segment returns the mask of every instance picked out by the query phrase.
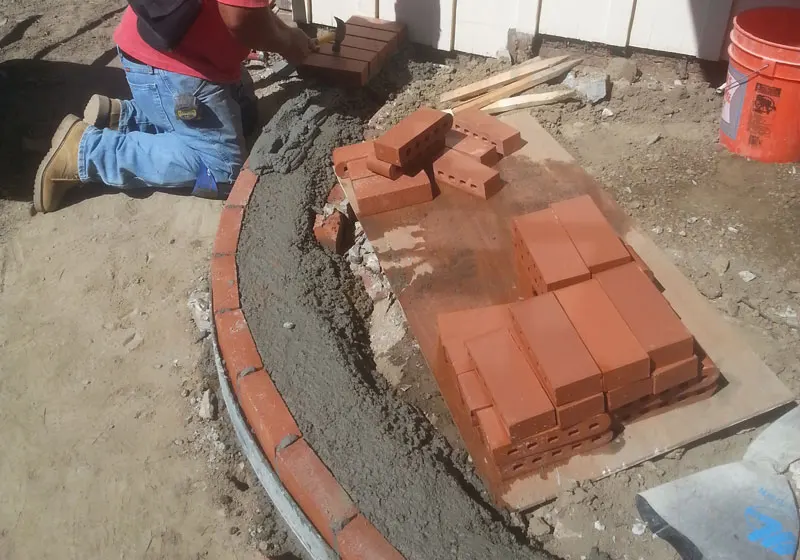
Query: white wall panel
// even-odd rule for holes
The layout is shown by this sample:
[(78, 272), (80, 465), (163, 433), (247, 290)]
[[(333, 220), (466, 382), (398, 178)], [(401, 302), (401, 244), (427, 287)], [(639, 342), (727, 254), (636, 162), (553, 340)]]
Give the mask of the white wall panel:
[(730, 18), (732, 0), (638, 0), (634, 16), (630, 42), (631, 46), (642, 48), (685, 54), (711, 60), (717, 60), (721, 52)]
[[(561, 37), (626, 47), (634, 0), (542, 0), (542, 5), (539, 26), (539, 33)], [(666, 4), (685, 0), (656, 0)]]
[(517, 21), (514, 27), (519, 31), (533, 35), (537, 33), (539, 24), (539, 9), (541, 0), (518, 0), (517, 15)]
[(331, 26), (335, 26), (335, 22), (334, 17), (338, 17), (346, 21), (350, 17), (354, 15), (372, 17), (376, 17), (376, 5), (375, 0), (311, 0), (311, 7), (312, 23), (322, 25)]
[(455, 50), (488, 56), (495, 56), (497, 51), (506, 47), (509, 29), (516, 27), (518, 14), (517, 15), (518, 0), (497, 0), (492, 3), (485, 0), (457, 0), (456, 24), (455, 33)]
[(410, 41), (447, 51), (451, 50), (453, 22), (452, 15), (455, 0), (379, 0), (379, 18), (388, 20), (404, 22), (408, 27)]

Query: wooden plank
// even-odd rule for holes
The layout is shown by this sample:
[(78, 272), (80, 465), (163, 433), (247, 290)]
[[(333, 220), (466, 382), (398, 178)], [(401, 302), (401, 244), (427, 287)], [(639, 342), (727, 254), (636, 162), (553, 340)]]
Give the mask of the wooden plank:
[(540, 71), (550, 68), (568, 59), (570, 55), (565, 55), (558, 57), (542, 59), (538, 57), (530, 61), (525, 62), (510, 69), (487, 78), (442, 94), (439, 100), (443, 103), (459, 101), (465, 99), (485, 93), (495, 88), (498, 88), (513, 82), (519, 79)]
[[(438, 331), (435, 318), (441, 313), (518, 301), (510, 225), (511, 217), (545, 208), (554, 201), (589, 193), (615, 228), (654, 271), (665, 290), (666, 297), (721, 370), (728, 384), (713, 398), (630, 425), (619, 443), (574, 459), (544, 476), (536, 474), (520, 480), (503, 489), (501, 501), (513, 509), (525, 509), (558, 495), (563, 481), (599, 479), (793, 401), (793, 395), (747, 345), (746, 341), (711, 306), (656, 245), (641, 233), (599, 184), (574, 162), (568, 153), (527, 113), (521, 112), (501, 118), (520, 130), (528, 145), (497, 165), (508, 184), (487, 202), (453, 189), (444, 189), (433, 202), (365, 218), (361, 222), (378, 255), (429, 366), (436, 365)], [(472, 457), (481, 457), (480, 441), (468, 436), (465, 442)]]
[(546, 70), (538, 72), (511, 83), (495, 90), (490, 91), (474, 99), (460, 105), (454, 108), (455, 114), (469, 109), (482, 108), (503, 99), (510, 97), (553, 79), (567, 72), (582, 62), (582, 59), (575, 59), (566, 61)]
[(483, 111), (493, 115), (515, 110), (535, 107), (554, 103), (574, 98), (575, 96), (575, 91), (571, 89), (539, 93), (535, 93), (501, 100), (483, 108)]
[(634, 7), (634, 0), (543, 0), (539, 23), (540, 33), (554, 36), (608, 44), (619, 46), (626, 46)]

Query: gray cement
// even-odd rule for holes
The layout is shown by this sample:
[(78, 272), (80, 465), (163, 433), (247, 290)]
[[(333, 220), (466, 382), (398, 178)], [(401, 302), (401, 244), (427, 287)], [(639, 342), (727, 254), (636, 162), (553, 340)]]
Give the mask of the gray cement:
[[(265, 364), (306, 438), (368, 519), (409, 560), (465, 560), (549, 558), (547, 554), (529, 549), (521, 532), (514, 532), (504, 517), (488, 504), (472, 471), (436, 432), (420, 411), (398, 400), (381, 376), (376, 376), (364, 317), (370, 306), (362, 285), (355, 281), (344, 260), (330, 255), (317, 245), (311, 232), (314, 207), (320, 207), (334, 180), (329, 157), (334, 146), (359, 141), (367, 115), (377, 108), (362, 97), (348, 97), (334, 92), (298, 91), (276, 113), (253, 149), (249, 163), (262, 176), (245, 215), (238, 260), (243, 309)], [(297, 325), (292, 330), (283, 327), (285, 321)]]

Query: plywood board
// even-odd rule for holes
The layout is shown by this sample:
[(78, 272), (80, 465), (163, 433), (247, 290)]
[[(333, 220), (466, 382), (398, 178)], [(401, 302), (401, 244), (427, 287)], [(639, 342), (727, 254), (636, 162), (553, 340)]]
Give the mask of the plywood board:
[(539, 23), (539, 31), (543, 34), (626, 47), (635, 0), (542, 0), (542, 5)]
[(637, 0), (630, 37), (630, 45), (635, 47), (684, 54), (710, 60), (718, 60), (722, 49), (731, 14), (732, 0), (674, 0), (667, 2), (660, 0)]
[(447, 51), (452, 50), (453, 30), (453, 15), (456, 0), (378, 0), (378, 17), (391, 21), (399, 21), (404, 23), (408, 26), (409, 38), (411, 42), (430, 46)]
[(338, 17), (345, 21), (354, 15), (359, 16), (376, 17), (376, 0), (309, 0), (311, 7), (311, 13), (312, 23), (326, 26), (335, 27), (335, 22), (334, 17)]
[[(519, 129), (528, 143), (520, 152), (502, 160), (498, 167), (508, 184), (488, 202), (453, 189), (444, 189), (432, 202), (362, 219), (362, 224), (377, 253), (427, 361), (433, 369), (437, 359), (437, 314), (515, 301), (520, 297), (515, 278), (509, 221), (514, 216), (546, 208), (551, 202), (589, 193), (615, 228), (650, 266), (666, 290), (664, 294), (705, 349), (721, 368), (728, 385), (710, 400), (648, 419), (630, 426), (615, 444), (589, 455), (578, 457), (544, 476), (534, 475), (511, 484), (502, 494), (502, 502), (513, 509), (525, 509), (559, 494), (561, 481), (601, 478), (793, 401), (793, 396), (748, 346), (740, 334), (717, 313), (654, 243), (641, 233), (613, 200), (529, 114), (519, 113), (502, 118)], [(466, 441), (468, 449), (477, 443)]]

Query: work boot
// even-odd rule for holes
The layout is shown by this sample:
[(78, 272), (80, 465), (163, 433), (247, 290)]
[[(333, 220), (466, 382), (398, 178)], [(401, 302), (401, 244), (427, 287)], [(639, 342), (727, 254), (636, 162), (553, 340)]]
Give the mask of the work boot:
[(85, 108), (83, 120), (87, 123), (101, 129), (106, 128), (112, 130), (118, 130), (121, 111), (121, 100), (97, 94), (92, 95)]
[(64, 195), (68, 190), (80, 184), (78, 165), (78, 155), (81, 138), (88, 125), (74, 115), (68, 115), (62, 121), (54, 135), (51, 144), (51, 148), (40, 165), (37, 172), (34, 187), (34, 206), (37, 211), (45, 213), (57, 210)]

